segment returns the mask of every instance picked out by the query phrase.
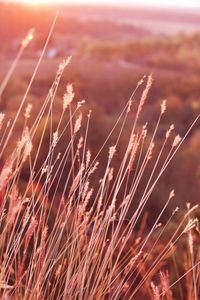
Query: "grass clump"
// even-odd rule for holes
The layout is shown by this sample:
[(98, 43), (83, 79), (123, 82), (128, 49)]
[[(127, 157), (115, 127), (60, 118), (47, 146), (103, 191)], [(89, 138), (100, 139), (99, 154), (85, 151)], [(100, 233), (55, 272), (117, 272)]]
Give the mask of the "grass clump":
[[(173, 211), (168, 221), (163, 226), (161, 219), (176, 193), (172, 190), (150, 229), (147, 226), (147, 215), (144, 210), (157, 183), (198, 119), (196, 119), (183, 137), (173, 134), (174, 128), (173, 123), (166, 131), (161, 147), (155, 151), (157, 134), (160, 123), (166, 111), (166, 101), (162, 101), (157, 123), (152, 134), (148, 134), (148, 125), (138, 126), (138, 122), (148, 96), (153, 80), (151, 75), (140, 80), (104, 143), (94, 157), (88, 147), (88, 138), (92, 111), (84, 112), (84, 101), (75, 102), (75, 93), (71, 84), (67, 85), (61, 106), (59, 121), (54, 125), (54, 107), (59, 105), (55, 98), (64, 70), (71, 60), (67, 59), (60, 65), (54, 81), (47, 96), (34, 119), (31, 119), (31, 111), (35, 103), (25, 105), (30, 88), (35, 76), (35, 72), (13, 120), (6, 120), (4, 113), (0, 114), (1, 130), (0, 154), (3, 161), (0, 176), (0, 287), (1, 299), (158, 299), (198, 299), (200, 291), (199, 284), (199, 250), (197, 246), (199, 241), (198, 219), (195, 214), (199, 206), (190, 207), (188, 203), (186, 213), (178, 215), (178, 207)], [(114, 167), (126, 123), (131, 113), (135, 116), (124, 150), (123, 158), (118, 169)], [(15, 139), (15, 127), (20, 115), (24, 115), (24, 122), (22, 132), (10, 154), (7, 150), (12, 139)], [(100, 178), (93, 183), (101, 166), (101, 153), (106, 148), (108, 153), (105, 166)], [(151, 171), (148, 180), (142, 187), (142, 194), (138, 200), (137, 190), (150, 163)], [(107, 146), (117, 127), (119, 133), (113, 145)], [(38, 164), (40, 153), (44, 151), (44, 146), (47, 150), (46, 159)], [(13, 69), (11, 70), (0, 88), (1, 93), (7, 84)], [(136, 102), (136, 92), (143, 87), (140, 99)], [(58, 152), (59, 144), (65, 142), (64, 151)], [(65, 184), (60, 188), (60, 179), (64, 176)], [(22, 177), (26, 169), (26, 180)], [(25, 47), (28, 39), (21, 44)], [(134, 210), (130, 207), (136, 202)]]

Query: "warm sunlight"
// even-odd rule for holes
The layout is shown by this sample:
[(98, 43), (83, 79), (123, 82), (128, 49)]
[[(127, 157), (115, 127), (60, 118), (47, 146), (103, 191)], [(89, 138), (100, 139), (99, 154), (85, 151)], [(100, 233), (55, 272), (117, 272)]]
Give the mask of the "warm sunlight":
[(200, 0), (0, 0), (0, 300), (181, 300), (200, 300), (200, 104)]
[[(199, 0), (181, 0), (183, 1), (175, 0), (162, 0), (164, 1), (156, 0), (123, 0), (125, 1), (119, 0), (11, 0), (11, 2), (22, 2), (28, 4), (34, 5), (45, 4), (60, 4), (58, 3), (67, 4), (88, 4), (97, 5), (101, 4), (106, 5), (112, 5), (123, 6), (123, 5), (127, 6), (142, 5), (142, 6), (149, 5), (164, 6), (185, 7), (199, 7), (200, 3), (199, 4)], [(7, 2), (7, 0), (3, 1)]]
[(57, 2), (54, 0), (41, 0), (43, 1), (39, 0), (23, 0), (19, 1), (27, 4), (35, 5), (44, 4), (53, 4)]

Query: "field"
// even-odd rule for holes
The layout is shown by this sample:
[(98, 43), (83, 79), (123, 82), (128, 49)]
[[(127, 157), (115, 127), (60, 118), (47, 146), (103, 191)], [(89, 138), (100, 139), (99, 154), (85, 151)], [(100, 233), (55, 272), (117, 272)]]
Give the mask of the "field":
[(200, 10), (166, 10), (143, 8), (59, 6), (31, 6), (0, 3), (1, 26), (0, 31), (0, 128), (1, 132), (0, 147), (0, 299), (92, 299), (136, 300), (155, 299), (199, 300), (200, 295), (199, 203), (200, 187), (200, 133), (199, 124), (200, 96), (200, 20)]

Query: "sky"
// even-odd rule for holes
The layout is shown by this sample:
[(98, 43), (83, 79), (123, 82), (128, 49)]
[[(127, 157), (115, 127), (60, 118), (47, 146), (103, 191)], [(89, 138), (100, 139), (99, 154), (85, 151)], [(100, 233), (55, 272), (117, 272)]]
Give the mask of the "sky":
[(137, 5), (148, 5), (163, 6), (167, 6), (188, 7), (200, 7), (200, 0), (3, 0), (6, 2), (23, 2), (32, 4), (45, 3), (56, 3), (60, 2), (68, 4), (96, 4), (101, 4), (120, 5), (120, 6), (127, 5), (132, 5), (130, 6)]

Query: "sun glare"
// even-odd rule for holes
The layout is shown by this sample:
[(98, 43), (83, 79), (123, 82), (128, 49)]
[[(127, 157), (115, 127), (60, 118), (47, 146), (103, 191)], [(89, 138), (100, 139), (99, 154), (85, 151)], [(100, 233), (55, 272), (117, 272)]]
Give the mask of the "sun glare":
[(176, 0), (162, 0), (164, 1), (156, 0), (106, 0), (16, 0), (23, 3), (33, 5), (40, 5), (47, 4), (45, 5), (52, 4), (81, 4), (100, 4), (107, 5), (105, 4), (112, 5), (110, 4), (119, 5), (131, 5), (129, 6), (139, 5), (143, 6), (148, 5), (146, 6), (153, 5), (165, 6), (194, 7), (199, 7), (199, 0), (180, 0), (182, 1)]
[[(87, 4), (98, 5), (102, 5), (131, 6), (160, 6), (183, 7), (199, 7), (200, 5), (200, 0), (161, 0), (110, 0), (9, 0), (15, 2), (20, 2), (26, 4), (35, 5), (39, 5), (68, 4), (84, 5)], [(6, 1), (8, 0), (3, 0)]]
[(41, 0), (43, 1), (39, 0), (23, 0), (20, 2), (24, 2), (22, 3), (33, 5), (37, 5), (42, 4), (40, 5), (45, 4), (53, 4), (57, 2), (54, 0)]

